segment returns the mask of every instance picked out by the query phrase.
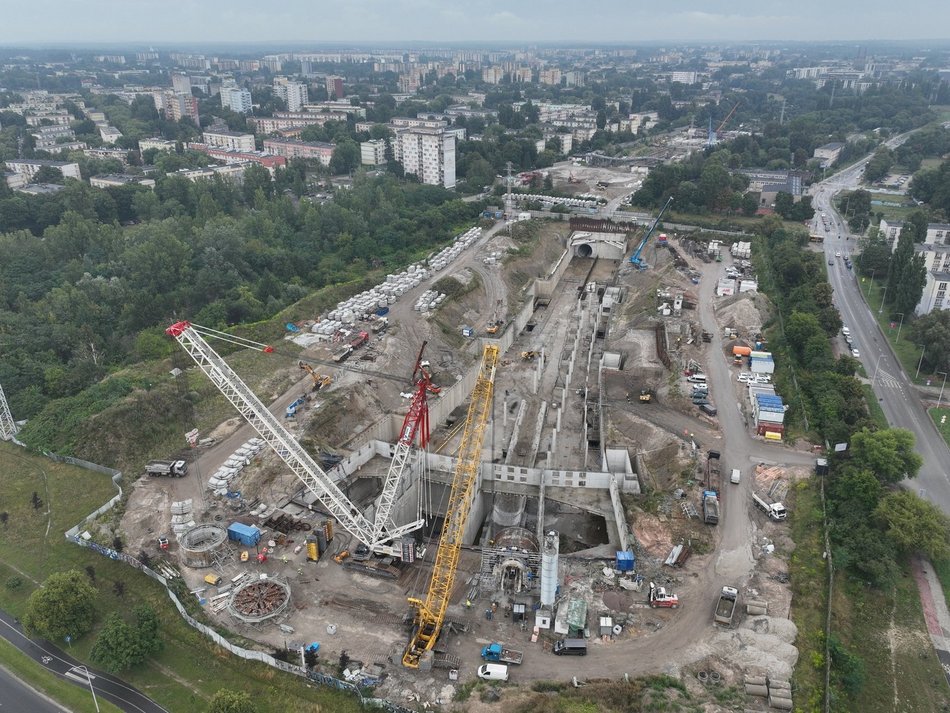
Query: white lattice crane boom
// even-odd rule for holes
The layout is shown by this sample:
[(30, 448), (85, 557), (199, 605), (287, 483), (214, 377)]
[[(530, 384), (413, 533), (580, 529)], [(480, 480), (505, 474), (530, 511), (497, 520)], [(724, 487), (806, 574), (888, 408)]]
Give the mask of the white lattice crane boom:
[[(299, 444), (293, 436), (205, 340), (201, 334), (218, 336), (255, 349), (263, 346), (243, 342), (232, 336), (185, 322), (178, 322), (165, 331), (179, 343), (214, 384), (291, 470), (320, 501), (343, 528), (364, 543), (373, 543), (373, 525)], [(384, 532), (387, 540), (396, 538), (418, 527), (414, 525)], [(263, 347), (262, 351), (274, 351), (269, 347)]]
[(18, 428), (16, 423), (13, 418), (3, 391), (2, 386), (0, 386), (0, 440), (13, 440), (18, 432)]

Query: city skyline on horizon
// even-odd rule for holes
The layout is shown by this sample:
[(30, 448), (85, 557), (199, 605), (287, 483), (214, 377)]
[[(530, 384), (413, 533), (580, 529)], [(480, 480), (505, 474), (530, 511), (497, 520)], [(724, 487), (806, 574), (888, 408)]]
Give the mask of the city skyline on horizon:
[(248, 0), (235, 0), (226, 6), (182, 0), (170, 0), (160, 5), (134, 0), (117, 3), (106, 0), (88, 0), (82, 4), (67, 0), (41, 0), (19, 5), (3, 0), (5, 22), (0, 29), (0, 46), (44, 45), (140, 44), (293, 43), (533, 43), (794, 42), (942, 41), (950, 39), (950, 3), (911, 0), (899, 6), (881, 1), (840, 0), (831, 7), (817, 0), (802, 0), (793, 7), (775, 0), (754, 1), (685, 0), (676, 11), (618, 0), (605, 0), (593, 8), (562, 0), (516, 5), (493, 0), (353, 0), (315, 5), (304, 0), (289, 0), (270, 10)]

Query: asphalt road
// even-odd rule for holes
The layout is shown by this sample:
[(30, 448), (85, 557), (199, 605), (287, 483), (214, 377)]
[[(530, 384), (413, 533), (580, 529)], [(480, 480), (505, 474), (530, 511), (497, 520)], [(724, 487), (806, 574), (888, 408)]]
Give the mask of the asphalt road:
[[(852, 271), (846, 268), (843, 258), (856, 248), (857, 236), (851, 234), (846, 223), (831, 204), (834, 193), (858, 187), (866, 159), (821, 183), (814, 190), (817, 221), (820, 229), (820, 212), (826, 213), (831, 224), (831, 231), (825, 234), (824, 251), (826, 258), (835, 264), (828, 266), (829, 280), (834, 289), (834, 301), (845, 323), (850, 329), (860, 354), (860, 359), (873, 383), (873, 389), (888, 420), (892, 425), (910, 430), (916, 437), (916, 449), (923, 459), (923, 465), (917, 478), (904, 484), (935, 504), (944, 512), (950, 514), (950, 451), (933, 424), (916, 391), (890, 347), (871, 311), (860, 293), (861, 284)], [(904, 140), (904, 135), (887, 142), (893, 148)], [(835, 257), (836, 252), (841, 252), (842, 258)]]
[[(0, 635), (23, 653), (52, 672), (88, 690), (89, 686), (84, 677), (74, 668), (83, 664), (51, 643), (41, 640), (32, 640), (25, 635), (16, 620), (4, 612), (0, 612)], [(92, 676), (92, 686), (98, 698), (108, 701), (127, 713), (169, 713), (167, 710), (118, 678), (91, 668), (89, 672)], [(62, 709), (50, 703), (26, 687), (25, 692), (30, 693), (26, 706), (13, 706), (14, 697), (7, 703), (8, 688), (4, 679), (0, 678), (0, 712), (59, 713)]]
[(15, 713), (19, 712), (42, 713), (63, 713), (65, 709), (47, 699), (14, 676), (5, 669), (0, 666), (0, 711)]

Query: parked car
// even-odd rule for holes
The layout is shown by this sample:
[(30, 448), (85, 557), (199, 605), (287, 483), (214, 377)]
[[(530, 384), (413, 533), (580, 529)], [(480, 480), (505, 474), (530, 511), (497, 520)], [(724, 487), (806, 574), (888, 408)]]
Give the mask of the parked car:
[(860, 353), (858, 349), (854, 347), (851, 351), (852, 356), (855, 358), (860, 358)]

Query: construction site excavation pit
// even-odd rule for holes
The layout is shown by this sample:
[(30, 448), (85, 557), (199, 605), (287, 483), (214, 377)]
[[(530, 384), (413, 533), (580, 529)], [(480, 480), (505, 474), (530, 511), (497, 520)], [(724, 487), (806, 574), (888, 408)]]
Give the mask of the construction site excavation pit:
[(184, 532), (179, 538), (181, 564), (194, 569), (208, 568), (215, 565), (218, 557), (225, 547), (228, 540), (226, 529), (217, 525), (209, 524), (200, 524)]

